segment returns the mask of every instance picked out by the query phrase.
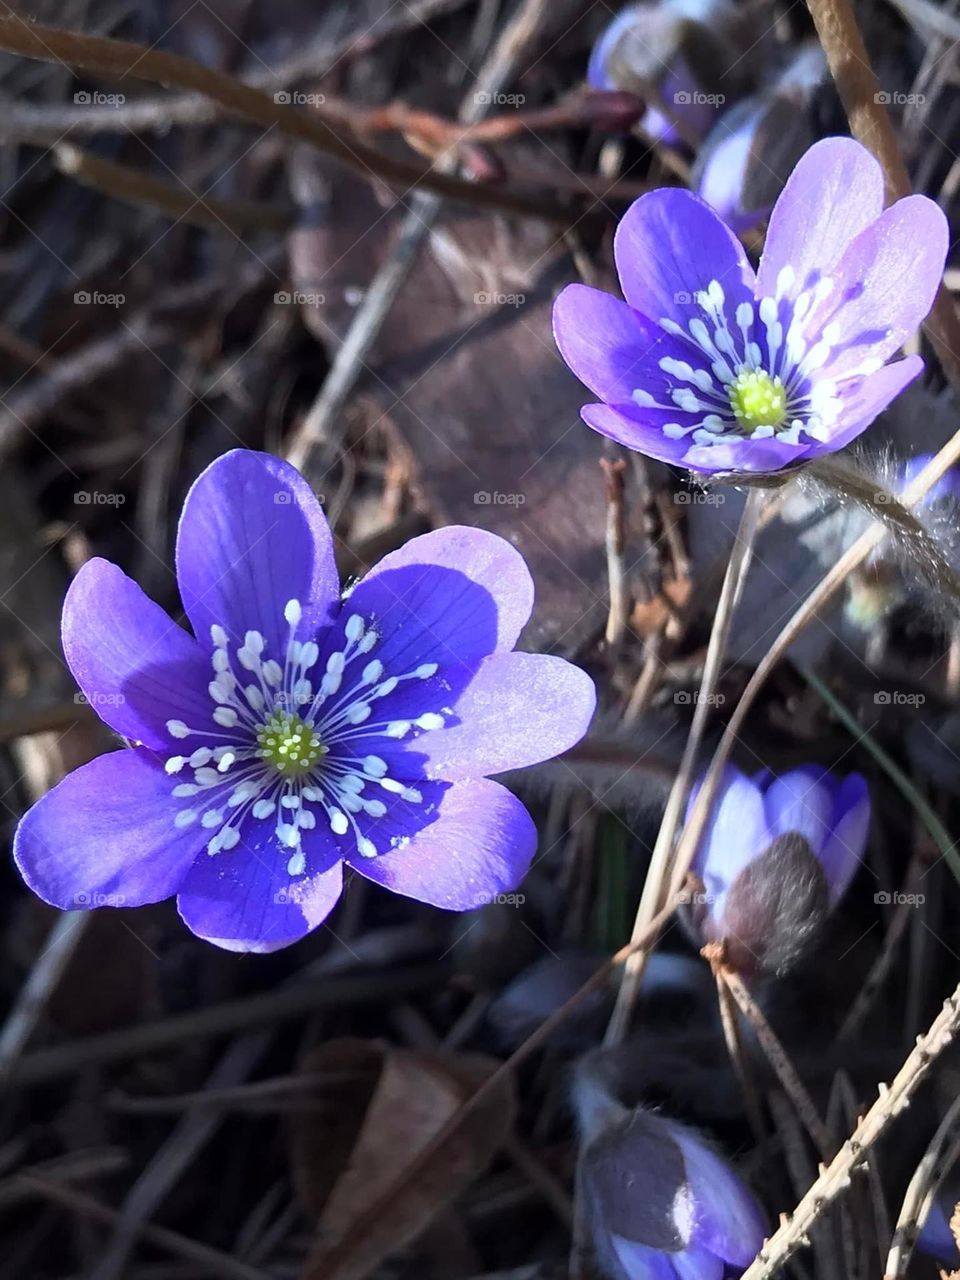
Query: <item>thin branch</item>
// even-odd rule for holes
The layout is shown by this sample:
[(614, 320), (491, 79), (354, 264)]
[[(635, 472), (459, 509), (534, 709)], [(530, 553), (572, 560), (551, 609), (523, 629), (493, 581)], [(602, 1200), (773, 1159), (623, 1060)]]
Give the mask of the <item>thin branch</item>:
[(0, 1033), (0, 1082), (6, 1080), (23, 1052), (51, 996), (56, 989), (92, 919), (91, 913), (82, 911), (67, 911), (58, 916), (30, 973), (29, 977), (21, 989)]
[[(761, 490), (750, 490), (747, 495), (717, 606), (690, 730), (679, 768), (671, 789), (646, 878), (634, 925), (634, 938), (645, 932), (664, 898), (663, 888), (667, 880), (676, 833), (693, 779), (693, 773), (710, 710), (712, 695), (719, 677), (733, 616), (749, 567), (756, 533), (767, 495)], [(605, 1041), (615, 1045), (625, 1036), (642, 977), (645, 956), (640, 950), (627, 965)]]
[(718, 981), (723, 983), (737, 1004), (744, 1017), (749, 1021), (772, 1068), (823, 1158), (827, 1158), (832, 1152), (834, 1145), (829, 1132), (786, 1052), (762, 1011), (737, 973), (724, 964), (710, 960)]
[[(365, 360), (443, 205), (438, 191), (416, 191), (393, 248), (367, 290), (318, 395), (290, 443), (286, 457), (301, 471), (310, 463), (312, 471), (325, 471), (332, 463), (342, 439), (343, 410), (365, 367)], [(461, 106), (460, 117), (465, 126), (483, 118), (488, 105), (514, 74), (519, 61), (535, 37), (546, 10), (546, 0), (528, 0), (495, 45)], [(455, 155), (445, 153), (436, 160), (436, 172), (450, 173), (455, 166)], [(314, 466), (311, 457), (315, 449), (319, 455)]]
[(916, 1241), (932, 1207), (937, 1190), (960, 1154), (960, 1096), (950, 1106), (915, 1171), (907, 1188), (886, 1262), (883, 1280), (898, 1280), (905, 1275)]
[(939, 1054), (951, 1043), (960, 1025), (960, 986), (946, 1001), (926, 1034), (921, 1036), (889, 1087), (881, 1084), (878, 1097), (828, 1166), (821, 1166), (820, 1174), (802, 1198), (793, 1213), (785, 1217), (780, 1227), (764, 1245), (758, 1256), (743, 1274), (742, 1280), (770, 1280), (806, 1241), (810, 1230), (825, 1208), (850, 1186), (851, 1175), (894, 1118), (903, 1111)]
[(732, 995), (718, 966), (713, 966), (723, 1033), (729, 1056), (740, 1084), (749, 1123), (759, 1151), (764, 1148), (766, 1140), (761, 1109), (750, 1065), (745, 1052), (736, 1009)]
[[(653, 920), (649, 928), (601, 964), (581, 987), (541, 1023), (533, 1033), (504, 1061), (500, 1064), (474, 1093), (469, 1096), (409, 1165), (404, 1170), (402, 1176), (404, 1183), (411, 1183), (419, 1176), (436, 1154), (456, 1136), (464, 1122), (482, 1102), (500, 1087), (505, 1077), (513, 1073), (545, 1044), (553, 1033), (584, 1000), (604, 985), (615, 971), (640, 949), (650, 947), (680, 902), (682, 895), (676, 895)], [(354, 1225), (354, 1232), (363, 1234), (366, 1224), (376, 1222), (397, 1194), (397, 1186), (391, 1185), (366, 1208)], [(340, 1258), (336, 1246), (324, 1257), (325, 1266), (334, 1274)]]
[(84, 34), (37, 23), (28, 23), (16, 15), (0, 18), (0, 50), (122, 78), (128, 76), (201, 94), (220, 105), (228, 114), (249, 120), (261, 127), (311, 145), (365, 177), (375, 177), (406, 192), (416, 187), (471, 204), (560, 221), (567, 220), (568, 210), (554, 202), (499, 187), (480, 185), (388, 155), (357, 139), (344, 140), (319, 111), (303, 111), (241, 81), (182, 56), (129, 42)]
[[(199, 93), (167, 94), (106, 105), (95, 104), (76, 105), (0, 100), (0, 141), (11, 144), (25, 142), (43, 146), (55, 144), (66, 133), (88, 137), (105, 133), (166, 133), (174, 126), (203, 126), (223, 119), (226, 114), (216, 102)], [(376, 22), (360, 35), (350, 33), (334, 41), (320, 40), (272, 67), (252, 66), (248, 79), (251, 86), (273, 92), (327, 73), (332, 68), (367, 55), (385, 41), (427, 25), (434, 17), (463, 8), (471, 0), (418, 0), (391, 8), (382, 22)]]
[(614, 650), (621, 643), (626, 626), (629, 602), (624, 557), (625, 535), (625, 473), (626, 463), (622, 457), (612, 459), (604, 457), (599, 460), (606, 479), (607, 514), (605, 540), (609, 587), (609, 609), (605, 637), (608, 645)]
[(54, 149), (53, 156), (58, 169), (81, 184), (129, 204), (154, 210), (188, 224), (223, 231), (232, 231), (238, 236), (250, 231), (263, 230), (283, 231), (293, 223), (294, 210), (251, 200), (222, 200), (206, 196), (199, 197), (186, 187), (177, 187), (128, 166), (106, 159), (67, 143), (60, 143)]
[[(142, 1239), (167, 1253), (201, 1267), (224, 1280), (269, 1280), (268, 1274), (216, 1249), (165, 1227), (143, 1224), (138, 1232)], [(109, 1225), (118, 1221), (118, 1213), (94, 1198), (74, 1189), (27, 1175), (18, 1175), (13, 1181), (17, 1187), (50, 1203), (59, 1205), (83, 1217)]]

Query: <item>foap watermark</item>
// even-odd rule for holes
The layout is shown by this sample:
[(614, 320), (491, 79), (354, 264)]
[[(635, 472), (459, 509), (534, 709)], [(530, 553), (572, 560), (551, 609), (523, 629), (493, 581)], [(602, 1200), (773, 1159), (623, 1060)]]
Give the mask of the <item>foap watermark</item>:
[(516, 108), (522, 106), (527, 98), (524, 94), (481, 91), (474, 95), (475, 104), (483, 106), (507, 107)]
[(82, 305), (105, 306), (117, 308), (122, 307), (126, 300), (124, 293), (110, 293), (99, 291), (89, 291), (83, 290), (75, 292), (73, 300), (76, 305)]
[(125, 896), (120, 894), (109, 894), (98, 891), (87, 893), (82, 892), (75, 895), (74, 901), (77, 908), (102, 907), (123, 907), (127, 900)]
[(673, 96), (674, 105), (683, 106), (693, 105), (698, 106), (705, 105), (719, 107), (724, 105), (726, 101), (726, 96), (722, 94), (708, 94), (698, 91), (678, 91)]
[(898, 91), (879, 91), (874, 96), (874, 102), (879, 105), (896, 106), (915, 106), (924, 105), (926, 101), (926, 95), (919, 93), (906, 93)]
[(524, 493), (506, 493), (498, 491), (476, 491), (473, 497), (475, 505), (490, 505), (523, 506), (527, 500)]
[(494, 291), (480, 291), (474, 294), (474, 304), (479, 305), (508, 306), (516, 308), (522, 307), (526, 301), (526, 295), (522, 293), (510, 293)]
[(107, 506), (119, 507), (125, 504), (127, 498), (123, 493), (98, 491), (79, 491), (75, 492), (73, 500), (76, 505)]
[(326, 103), (326, 95), (313, 92), (308, 93), (297, 90), (281, 90), (274, 93), (273, 98), (275, 104), (313, 107), (322, 106)]
[(74, 105), (84, 105), (118, 107), (122, 106), (126, 101), (126, 96), (121, 93), (109, 93), (98, 91), (89, 91), (84, 90), (76, 92), (73, 96)]
[(874, 894), (874, 903), (878, 905), (908, 906), (917, 907), (922, 906), (925, 901), (925, 895), (917, 893), (904, 893), (900, 891), (879, 891)]
[(704, 890), (695, 890), (685, 889), (680, 892), (677, 899), (680, 905), (691, 907), (713, 907), (719, 900), (718, 896)]
[(681, 290), (674, 293), (673, 298), (674, 303), (681, 305), (688, 305), (694, 303), (695, 299), (694, 295), (688, 291)]
[(896, 706), (919, 707), (925, 704), (926, 696), (921, 693), (892, 690), (881, 690), (874, 693), (874, 704), (880, 706)]
[(120, 692), (102, 693), (95, 692), (89, 695), (82, 692), (78, 692), (74, 694), (73, 700), (76, 705), (87, 705), (95, 708), (101, 706), (112, 707), (124, 705), (126, 701), (125, 696)]
[(278, 291), (273, 298), (274, 304), (279, 305), (322, 306), (326, 301), (325, 295), (321, 292), (311, 292), (298, 290)]
[(673, 702), (678, 705), (698, 705), (703, 704), (711, 706), (723, 706), (727, 700), (723, 693), (704, 693), (700, 689), (694, 690), (681, 690), (674, 693)]
[(682, 489), (673, 495), (673, 500), (676, 505), (692, 505), (719, 506), (724, 504), (726, 500), (726, 495), (715, 490)]

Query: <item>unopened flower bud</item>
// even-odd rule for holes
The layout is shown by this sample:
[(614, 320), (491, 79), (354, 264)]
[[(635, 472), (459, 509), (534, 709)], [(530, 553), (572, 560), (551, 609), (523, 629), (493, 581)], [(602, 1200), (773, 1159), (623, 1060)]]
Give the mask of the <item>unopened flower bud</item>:
[(725, 773), (710, 821), (696, 853), (692, 869), (703, 881), (704, 893), (693, 895), (688, 913), (703, 942), (724, 942), (731, 964), (747, 973), (759, 970), (781, 973), (790, 968), (810, 946), (832, 907), (836, 905), (861, 864), (870, 822), (870, 802), (865, 781), (858, 773), (839, 780), (818, 766), (804, 766), (777, 777), (765, 771), (751, 780), (731, 765)]

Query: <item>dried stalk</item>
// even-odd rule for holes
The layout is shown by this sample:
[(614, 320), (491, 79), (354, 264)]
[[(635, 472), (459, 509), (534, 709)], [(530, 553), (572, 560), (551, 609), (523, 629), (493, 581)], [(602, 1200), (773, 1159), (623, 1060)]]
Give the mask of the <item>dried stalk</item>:
[(818, 1177), (799, 1202), (793, 1214), (785, 1217), (780, 1227), (764, 1245), (758, 1256), (744, 1273), (742, 1280), (770, 1280), (806, 1240), (809, 1231), (824, 1209), (850, 1185), (851, 1174), (862, 1161), (870, 1147), (879, 1139), (893, 1119), (909, 1105), (909, 1101), (937, 1057), (952, 1041), (960, 1025), (960, 985), (945, 1003), (926, 1034), (921, 1036), (889, 1087), (881, 1084), (878, 1097), (828, 1166), (822, 1166)]
[[(695, 804), (681, 833), (673, 866), (672, 893), (682, 886), (710, 815), (722, 772), (731, 755), (746, 718), (764, 684), (783, 656), (808, 624), (828, 605), (849, 576), (883, 540), (886, 530), (875, 523), (844, 554), (790, 618), (758, 665), (746, 686), (728, 722), (706, 774)], [(960, 430), (924, 468), (900, 496), (906, 508), (914, 507), (920, 500), (960, 458)]]
[(293, 223), (293, 211), (276, 205), (246, 200), (223, 200), (195, 193), (182, 186), (177, 187), (125, 165), (106, 159), (67, 143), (54, 146), (53, 156), (58, 169), (81, 184), (129, 204), (154, 210), (188, 224), (233, 233), (239, 237), (246, 232), (262, 230), (283, 231)]
[(766, 1056), (787, 1095), (791, 1100), (804, 1126), (824, 1159), (832, 1153), (834, 1145), (830, 1133), (820, 1116), (813, 1101), (778, 1038), (738, 974), (727, 966), (711, 960), (719, 984), (723, 984), (735, 1001), (744, 1017), (749, 1021)]
[(936, 1193), (942, 1181), (960, 1155), (960, 1096), (949, 1108), (915, 1171), (906, 1191), (885, 1266), (884, 1280), (898, 1280), (905, 1275), (917, 1238), (933, 1204)]
[(453, 175), (388, 155), (355, 138), (345, 141), (319, 111), (308, 112), (275, 100), (272, 96), (229, 75), (213, 70), (185, 57), (130, 42), (89, 35), (24, 20), (15, 15), (0, 18), (0, 50), (121, 78), (129, 77), (201, 94), (219, 105), (226, 112), (315, 147), (366, 178), (374, 177), (407, 191), (416, 187), (475, 205), (561, 221), (569, 216), (563, 205), (499, 187), (474, 184)]
[[(319, 393), (286, 451), (288, 460), (300, 470), (309, 470), (308, 476), (315, 484), (331, 465), (342, 440), (344, 410), (349, 397), (366, 367), (365, 361), (441, 209), (441, 192), (416, 190), (392, 250), (368, 288)], [(460, 119), (465, 127), (482, 119), (491, 103), (515, 73), (518, 63), (538, 33), (547, 10), (546, 0), (528, 0), (500, 37), (461, 104)], [(452, 151), (442, 155), (435, 161), (437, 173), (451, 174), (457, 162)]]
[[(680, 766), (672, 786), (645, 882), (634, 925), (634, 939), (647, 931), (663, 900), (676, 833), (693, 779), (693, 773), (710, 709), (710, 701), (719, 677), (733, 615), (748, 571), (757, 529), (766, 498), (763, 490), (750, 490), (747, 496), (721, 590), (707, 651), (699, 694)], [(642, 977), (646, 953), (638, 949), (626, 966), (605, 1042), (616, 1045), (625, 1035)], [(679, 883), (686, 879), (689, 862)]]

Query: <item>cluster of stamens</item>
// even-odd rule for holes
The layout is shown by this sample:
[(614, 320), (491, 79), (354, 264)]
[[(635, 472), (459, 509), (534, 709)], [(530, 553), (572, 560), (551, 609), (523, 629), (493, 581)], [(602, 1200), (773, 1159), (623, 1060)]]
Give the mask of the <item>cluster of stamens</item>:
[[(669, 317), (658, 321), (663, 329), (691, 347), (691, 361), (668, 357), (659, 359), (659, 368), (668, 375), (670, 404), (661, 403), (642, 387), (633, 392), (633, 401), (642, 408), (678, 409), (699, 419), (690, 425), (669, 421), (662, 426), (663, 435), (675, 440), (690, 436), (695, 445), (716, 445), (734, 437), (758, 439), (774, 437), (786, 443), (801, 445), (800, 433), (820, 442), (828, 440), (840, 408), (836, 383), (828, 377), (816, 379), (812, 376), (826, 363), (840, 338), (840, 327), (834, 320), (822, 326), (818, 340), (809, 344), (805, 325), (830, 294), (834, 283), (825, 276), (790, 302), (786, 297), (795, 282), (793, 268), (783, 267), (777, 279), (776, 296), (736, 305), (732, 325), (726, 313), (727, 300), (721, 284), (716, 279), (694, 296), (702, 314), (691, 319), (685, 328)], [(857, 373), (871, 372), (883, 362), (866, 361)]]
[(171, 755), (164, 766), (170, 776), (192, 772), (192, 781), (175, 783), (172, 796), (184, 802), (173, 821), (180, 830), (198, 823), (212, 833), (206, 847), (210, 856), (237, 846), (243, 823), (273, 821), (278, 841), (289, 850), (287, 871), (297, 877), (307, 870), (301, 832), (315, 828), (319, 814), (338, 838), (351, 838), (362, 857), (375, 857), (384, 850), (358, 822), (358, 817), (376, 820), (387, 815), (388, 805), (378, 792), (414, 805), (423, 804), (422, 791), (390, 776), (386, 761), (370, 749), (378, 736), (390, 741), (444, 726), (444, 713), (430, 710), (405, 720), (374, 719), (375, 705), (405, 681), (425, 681), (437, 674), (437, 663), (426, 663), (398, 675), (386, 675), (382, 661), (369, 657), (381, 638), (357, 613), (347, 618), (343, 648), (329, 654), (318, 679), (320, 651), (316, 641), (295, 638), (303, 614), (299, 602), (291, 599), (284, 612), (290, 631), (282, 664), (265, 655), (266, 641), (259, 631), (249, 631), (231, 656), (228, 633), (219, 624), (211, 627), (213, 678), (208, 686), (212, 707), (209, 726), (189, 726), (179, 719), (166, 722), (173, 739), (207, 739), (188, 755)]

